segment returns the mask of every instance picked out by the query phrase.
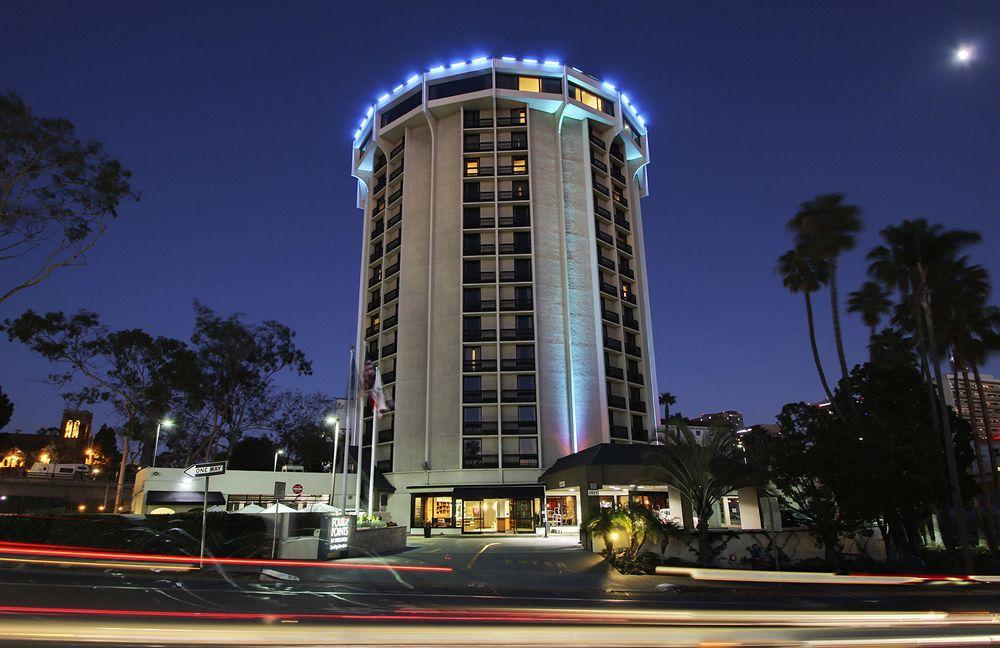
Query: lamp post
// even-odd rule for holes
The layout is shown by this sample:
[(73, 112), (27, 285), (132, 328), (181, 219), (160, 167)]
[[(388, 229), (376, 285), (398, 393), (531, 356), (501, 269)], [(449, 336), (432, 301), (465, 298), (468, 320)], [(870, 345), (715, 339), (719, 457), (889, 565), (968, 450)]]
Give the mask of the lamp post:
[(336, 467), (338, 444), (340, 429), (340, 420), (338, 416), (330, 415), (325, 418), (325, 424), (334, 426), (333, 446), (331, 468), (331, 484), (330, 505), (334, 506), (334, 498), (336, 482)]
[(165, 419), (158, 420), (151, 463), (151, 468), (155, 468), (157, 452), (158, 452), (158, 445), (161, 429), (161, 427), (169, 429), (173, 427), (173, 421), (168, 418), (163, 418)]
[(273, 473), (277, 471), (277, 466), (278, 458), (279, 456), (284, 454), (284, 450), (283, 449), (279, 449), (275, 452), (274, 457)]

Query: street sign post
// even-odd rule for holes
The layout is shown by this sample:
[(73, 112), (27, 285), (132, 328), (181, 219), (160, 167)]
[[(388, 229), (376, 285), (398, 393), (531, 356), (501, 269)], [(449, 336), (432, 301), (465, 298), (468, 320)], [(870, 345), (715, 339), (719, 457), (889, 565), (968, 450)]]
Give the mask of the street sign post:
[(194, 464), (185, 469), (184, 474), (190, 477), (205, 477), (203, 500), (203, 509), (201, 535), (199, 559), (199, 565), (203, 567), (206, 539), (207, 517), (209, 484), (211, 476), (226, 473), (227, 461), (213, 462)]
[(278, 526), (280, 519), (278, 512), (281, 500), (285, 498), (286, 492), (286, 482), (282, 481), (276, 481), (273, 489), (275, 511), (274, 520), (274, 524), (272, 532), (272, 546), (271, 557), (273, 560), (276, 556), (276, 549), (278, 530)]

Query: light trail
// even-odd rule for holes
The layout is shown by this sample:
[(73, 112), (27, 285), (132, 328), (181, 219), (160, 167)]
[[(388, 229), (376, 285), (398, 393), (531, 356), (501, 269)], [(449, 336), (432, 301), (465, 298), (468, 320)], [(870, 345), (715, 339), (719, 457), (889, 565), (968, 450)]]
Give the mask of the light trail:
[(101, 567), (137, 570), (148, 570), (153, 569), (166, 571), (185, 572), (197, 569), (194, 565), (184, 565), (149, 563), (133, 562), (82, 561), (56, 560), (17, 557), (19, 558), (0, 557), (0, 562), (6, 562), (46, 565), (69, 566)]

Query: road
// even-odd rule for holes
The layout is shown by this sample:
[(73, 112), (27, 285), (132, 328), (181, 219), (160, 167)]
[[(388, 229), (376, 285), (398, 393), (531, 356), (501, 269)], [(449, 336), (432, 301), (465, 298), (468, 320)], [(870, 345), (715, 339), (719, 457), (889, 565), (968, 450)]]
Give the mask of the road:
[(222, 645), (332, 645), (358, 643), (477, 645), (648, 645), (713, 641), (770, 643), (904, 639), (916, 641), (1000, 640), (1000, 588), (986, 585), (899, 587), (708, 584), (677, 577), (619, 575), (596, 556), (563, 538), (413, 538), (409, 550), (391, 556), (337, 561), (324, 567), (272, 565), (271, 576), (261, 577), (260, 566), (228, 565), (197, 570), (193, 564), (138, 562), (117, 558), (59, 558), (27, 552), (4, 556), (0, 546), (0, 611), (7, 645), (76, 645), (85, 641), (139, 645), (189, 645), (206, 642)]

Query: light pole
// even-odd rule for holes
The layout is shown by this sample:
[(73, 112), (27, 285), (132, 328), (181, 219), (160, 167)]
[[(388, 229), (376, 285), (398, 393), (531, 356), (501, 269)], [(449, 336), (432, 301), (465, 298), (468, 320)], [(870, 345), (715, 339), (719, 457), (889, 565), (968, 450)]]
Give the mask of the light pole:
[(277, 472), (277, 466), (278, 458), (279, 456), (284, 454), (284, 450), (283, 449), (279, 449), (275, 452), (274, 457), (274, 461), (273, 472)]
[(330, 505), (333, 507), (337, 472), (336, 467), (338, 444), (340, 429), (340, 419), (336, 416), (330, 415), (325, 418), (325, 423), (334, 427), (333, 447), (331, 467), (331, 484)]
[(163, 419), (159, 420), (158, 419), (151, 464), (151, 468), (155, 468), (157, 452), (158, 452), (158, 445), (161, 429), (161, 427), (169, 429), (173, 427), (173, 421), (167, 417)]

